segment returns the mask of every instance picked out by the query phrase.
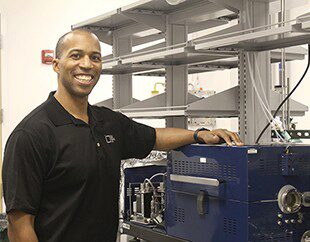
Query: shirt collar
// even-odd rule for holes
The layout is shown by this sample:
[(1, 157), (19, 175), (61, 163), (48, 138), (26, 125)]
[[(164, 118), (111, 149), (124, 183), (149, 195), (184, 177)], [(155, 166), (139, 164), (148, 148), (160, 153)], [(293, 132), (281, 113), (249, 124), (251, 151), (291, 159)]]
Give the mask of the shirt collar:
[[(71, 124), (80, 125), (86, 125), (86, 123), (76, 118), (67, 111), (57, 100), (54, 96), (55, 92), (56, 91), (54, 91), (49, 94), (49, 96), (47, 100), (47, 105), (46, 109), (49, 117), (55, 126), (59, 126)], [(89, 119), (90, 119), (89, 123), (92, 123), (92, 118), (94, 122), (95, 123), (102, 120), (102, 118), (100, 114), (94, 110), (94, 107), (89, 104), (88, 105), (88, 109)]]

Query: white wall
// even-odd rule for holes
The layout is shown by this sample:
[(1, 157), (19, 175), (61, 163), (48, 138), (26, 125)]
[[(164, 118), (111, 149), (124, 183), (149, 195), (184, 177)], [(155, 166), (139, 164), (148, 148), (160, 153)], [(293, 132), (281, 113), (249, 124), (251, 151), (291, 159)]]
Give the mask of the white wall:
[[(9, 134), (22, 119), (26, 115), (34, 108), (41, 103), (45, 101), (50, 91), (56, 89), (56, 75), (53, 71), (50, 65), (45, 65), (41, 64), (41, 49), (54, 49), (58, 38), (63, 34), (70, 31), (71, 25), (112, 10), (126, 4), (134, 2), (136, 0), (115, 0), (111, 1), (105, 0), (27, 0), (0, 0), (0, 4), (2, 44), (2, 71), (1, 75), (2, 83), (2, 96), (4, 113), (3, 134), (3, 143), (7, 140)], [(111, 97), (111, 77), (107, 76), (103, 76), (89, 99), (91, 103), (104, 100), (106, 98)], [(103, 56), (111, 49), (106, 47), (103, 50)]]

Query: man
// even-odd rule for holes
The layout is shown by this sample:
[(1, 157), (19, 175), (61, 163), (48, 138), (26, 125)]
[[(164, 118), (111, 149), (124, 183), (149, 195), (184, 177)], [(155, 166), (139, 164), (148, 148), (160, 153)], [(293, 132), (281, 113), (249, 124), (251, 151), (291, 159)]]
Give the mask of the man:
[(96, 84), (100, 76), (102, 65), (99, 41), (95, 35), (84, 30), (75, 30), (61, 37), (57, 44), (56, 51), (56, 58), (53, 62), (53, 68), (58, 76), (58, 88), (55, 93), (51, 93), (47, 101), (42, 104), (29, 114), (14, 130), (8, 140), (5, 151), (3, 169), (4, 194), (9, 222), (8, 234), (11, 242), (18, 241), (75, 241), (99, 241), (110, 242), (115, 241), (118, 224), (118, 204), (119, 170), (120, 160), (133, 157), (140, 158), (146, 157), (152, 149), (163, 150), (168, 150), (199, 141), (207, 143), (217, 143), (223, 138), (230, 146), (233, 142), (238, 145), (242, 144), (237, 134), (224, 130), (204, 131), (196, 132), (195, 137), (193, 131), (172, 128), (156, 129), (134, 122), (120, 113), (116, 113), (106, 108), (95, 107), (88, 104), (88, 96)]

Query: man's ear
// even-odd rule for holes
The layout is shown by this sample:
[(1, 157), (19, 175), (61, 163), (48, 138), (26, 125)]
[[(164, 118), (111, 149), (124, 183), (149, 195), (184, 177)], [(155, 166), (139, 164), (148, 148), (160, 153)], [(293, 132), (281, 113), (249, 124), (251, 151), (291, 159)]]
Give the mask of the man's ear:
[(53, 68), (53, 70), (57, 73), (59, 74), (60, 70), (59, 69), (59, 59), (55, 58), (55, 60), (54, 58), (52, 62)]

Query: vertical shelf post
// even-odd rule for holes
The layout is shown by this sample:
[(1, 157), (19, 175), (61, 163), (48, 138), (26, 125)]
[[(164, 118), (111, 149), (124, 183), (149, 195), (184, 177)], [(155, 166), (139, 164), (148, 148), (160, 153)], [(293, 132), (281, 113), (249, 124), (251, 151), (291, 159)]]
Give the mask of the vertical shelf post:
[[(239, 83), (240, 87), (239, 98), (239, 126), (241, 138), (248, 144), (253, 144), (260, 133), (268, 122), (267, 118), (259, 101), (255, 88), (255, 86), (261, 98), (269, 109), (270, 108), (271, 78), (271, 73), (270, 68), (271, 64), (270, 57), (270, 51), (257, 52), (252, 52), (240, 51), (239, 56)], [(245, 0), (243, 2), (243, 9), (240, 14), (240, 21), (244, 29), (252, 27), (256, 27), (269, 24), (269, 2), (256, 2)], [(261, 139), (261, 142), (271, 142), (271, 129), (269, 128), (264, 134)], [(252, 74), (253, 80), (250, 79)]]
[[(133, 102), (132, 93), (132, 75), (130, 74), (125, 74), (123, 75), (113, 75), (113, 109), (118, 109), (122, 107), (126, 106), (132, 103)], [(132, 50), (132, 42), (131, 37), (127, 36), (120, 39), (117, 35), (113, 34), (113, 56), (116, 57), (122, 55), (129, 54)]]
[[(165, 66), (166, 72), (166, 106), (182, 106), (187, 104), (188, 92), (188, 65), (176, 65), (172, 66)], [(166, 45), (168, 46), (172, 45), (186, 42), (188, 39), (188, 29), (186, 24), (169, 24), (169, 21), (167, 21), (166, 32)], [(187, 117), (170, 117), (166, 119), (166, 126), (169, 127), (187, 128)]]

